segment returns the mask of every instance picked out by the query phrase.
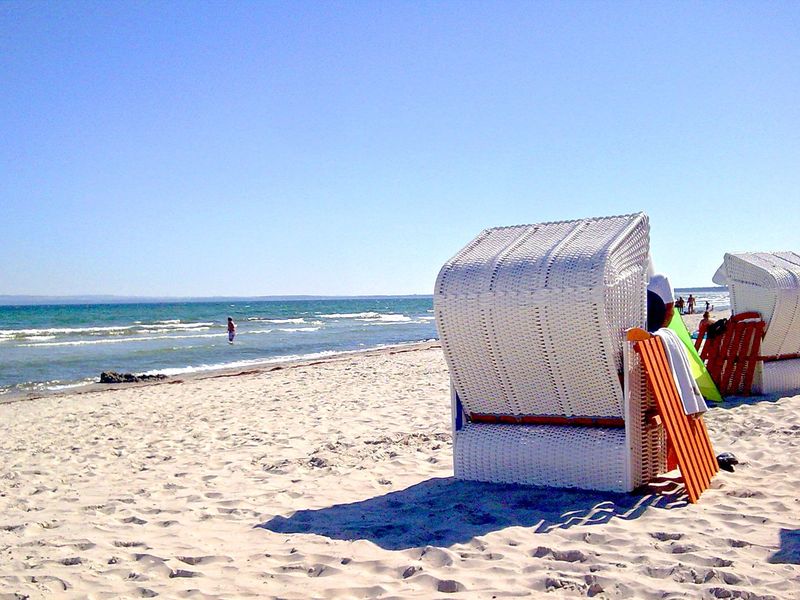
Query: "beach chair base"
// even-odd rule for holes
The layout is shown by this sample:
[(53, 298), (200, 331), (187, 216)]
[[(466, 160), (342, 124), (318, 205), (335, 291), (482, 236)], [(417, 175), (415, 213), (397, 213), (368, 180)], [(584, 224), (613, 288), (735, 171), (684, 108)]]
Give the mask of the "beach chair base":
[(456, 434), (454, 453), (455, 477), (462, 479), (492, 482), (616, 491), (630, 491), (627, 462), (629, 453), (624, 428), (580, 427), (553, 425), (527, 425), (468, 423)]
[(762, 394), (771, 394), (788, 392), (800, 390), (800, 359), (793, 359), (761, 363), (757, 369), (753, 384), (753, 389), (755, 393)]

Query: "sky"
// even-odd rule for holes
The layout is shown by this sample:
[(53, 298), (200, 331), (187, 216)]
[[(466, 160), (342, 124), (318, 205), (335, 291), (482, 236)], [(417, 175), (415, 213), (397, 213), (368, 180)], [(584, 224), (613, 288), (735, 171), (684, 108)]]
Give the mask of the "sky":
[(185, 296), (321, 294), (338, 295), (431, 293), (439, 267), (484, 228), (644, 211), (650, 216), (652, 257), (676, 287), (707, 286), (726, 251), (800, 250), (800, 2), (638, 2), (377, 1), (345, 2), (0, 2), (0, 294)]

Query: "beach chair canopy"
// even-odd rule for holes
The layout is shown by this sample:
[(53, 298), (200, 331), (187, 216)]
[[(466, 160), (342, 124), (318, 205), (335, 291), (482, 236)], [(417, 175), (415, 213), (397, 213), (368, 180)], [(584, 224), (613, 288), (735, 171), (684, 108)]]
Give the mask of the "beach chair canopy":
[(758, 312), (766, 324), (766, 332), (761, 345), (761, 355), (778, 357), (800, 353), (800, 254), (793, 252), (749, 252), (745, 253), (726, 253), (722, 264), (712, 280), (719, 285), (728, 285), (733, 315), (751, 311)]
[(438, 330), (455, 389), (467, 415), (545, 415), (569, 417), (624, 417), (623, 392), (621, 383), (623, 338), (628, 327), (643, 327), (645, 322), (649, 229), (647, 215), (639, 214), (494, 228), (483, 231), (443, 266), (436, 281), (434, 301)]

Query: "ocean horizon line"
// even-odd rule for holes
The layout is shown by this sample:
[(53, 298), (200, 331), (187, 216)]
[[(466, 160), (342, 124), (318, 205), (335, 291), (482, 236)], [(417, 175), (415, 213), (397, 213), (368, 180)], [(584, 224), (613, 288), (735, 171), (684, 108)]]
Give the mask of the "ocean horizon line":
[(344, 300), (401, 299), (432, 298), (432, 294), (390, 294), (368, 295), (309, 295), (299, 294), (295, 295), (234, 296), (139, 296), (117, 295), (0, 295), (0, 306), (33, 306), (99, 304), (145, 304), (168, 303), (235, 302), (249, 301), (258, 302), (267, 302), (271, 301), (280, 302), (291, 301)]

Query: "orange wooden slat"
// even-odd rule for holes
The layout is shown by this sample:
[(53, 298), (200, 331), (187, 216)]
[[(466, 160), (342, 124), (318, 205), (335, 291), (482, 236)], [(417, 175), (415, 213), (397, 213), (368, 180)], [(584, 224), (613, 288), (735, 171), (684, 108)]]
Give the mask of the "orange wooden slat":
[(734, 359), (738, 354), (741, 339), (742, 325), (738, 323), (730, 322), (723, 339), (722, 352), (723, 362), (720, 374), (720, 380), (722, 384), (722, 394), (727, 395), (735, 393), (735, 387), (732, 380), (733, 370), (735, 364)]
[(721, 362), (720, 366), (719, 377), (720, 383), (722, 387), (720, 388), (723, 395), (728, 395), (731, 393), (730, 386), (730, 367), (732, 363), (729, 358), (730, 350), (731, 346), (737, 341), (737, 330), (736, 324), (731, 322), (728, 327), (722, 341), (720, 351)]
[(764, 335), (765, 321), (759, 321), (754, 328), (754, 337), (752, 349), (752, 357), (748, 362), (744, 380), (743, 391), (744, 395), (750, 396), (755, 369), (760, 352), (761, 341)]
[(705, 363), (710, 375), (723, 395), (741, 394), (750, 396), (756, 363), (759, 359), (760, 346), (765, 326), (757, 312), (746, 312), (731, 317), (725, 333), (711, 340), (706, 337), (699, 356)]
[(692, 419), (691, 425), (697, 447), (701, 453), (701, 457), (706, 472), (709, 478), (709, 483), (713, 476), (719, 470), (716, 458), (713, 452), (705, 423), (702, 419)]
[(704, 336), (707, 330), (708, 326), (707, 322), (704, 321), (699, 324), (698, 330), (698, 335), (696, 339), (694, 344), (696, 350), (699, 350)]
[(667, 431), (672, 433), (672, 440), (678, 456), (678, 462), (690, 499), (695, 503), (699, 497), (703, 488), (696, 457), (692, 451), (692, 445), (687, 438), (687, 434), (679, 412), (683, 410), (677, 406), (679, 400), (672, 394), (675, 394), (674, 386), (670, 386), (671, 374), (668, 369), (668, 365), (657, 356), (656, 352), (655, 339), (648, 346), (647, 350), (654, 381), (659, 391), (656, 394), (658, 404), (660, 396), (660, 403), (667, 416)]
[(652, 387), (657, 406), (665, 423), (665, 428), (675, 450), (678, 460), (679, 468), (683, 476), (686, 489), (691, 502), (696, 502), (702, 490), (696, 475), (696, 469), (688, 441), (681, 427), (678, 413), (675, 405), (674, 398), (670, 397), (670, 392), (675, 392), (673, 383), (671, 390), (668, 382), (672, 379), (664, 369), (664, 364), (658, 361), (654, 345), (660, 341), (656, 342), (656, 337), (638, 344), (642, 354), (648, 381)]
[(699, 466), (703, 476), (704, 488), (708, 487), (714, 474), (716, 473), (716, 469), (709, 463), (707, 449), (710, 445), (706, 444), (707, 435), (701, 423), (703, 423), (700, 418), (692, 417), (687, 417), (688, 421), (689, 435), (692, 441), (692, 445), (695, 451)]
[(666, 354), (663, 342), (660, 338), (653, 337), (635, 342), (634, 347), (641, 357), (648, 383), (652, 391), (669, 440), (677, 455), (678, 467), (683, 477), (687, 493), (691, 502), (696, 502), (701, 494), (710, 484), (711, 479), (718, 469), (709, 437), (702, 418), (690, 418), (685, 414)]
[[(651, 365), (655, 370), (662, 394), (662, 399), (665, 403), (665, 407), (673, 424), (673, 428), (678, 437), (682, 442), (686, 461), (685, 466), (694, 477), (689, 479), (693, 482), (700, 478), (700, 465), (692, 444), (688, 443), (689, 432), (683, 419), (683, 410), (680, 398), (674, 385), (670, 366), (663, 350), (663, 342), (655, 337), (648, 345), (651, 358)], [(703, 489), (697, 486), (695, 492), (698, 497)]]
[(704, 451), (705, 460), (712, 474), (716, 474), (719, 470), (719, 467), (717, 459), (713, 449), (704, 419), (699, 419), (695, 421), (695, 423), (698, 430), (697, 435), (700, 444)]
[(733, 378), (734, 382), (734, 393), (738, 393), (743, 390), (746, 370), (747, 366), (752, 360), (753, 353), (752, 352), (753, 344), (756, 328), (751, 324), (742, 323), (743, 328), (742, 337), (742, 342), (739, 347), (737, 356), (733, 359), (736, 361)]
[(674, 382), (673, 376), (662, 340), (658, 338), (658, 343), (654, 342), (653, 351), (657, 358), (664, 384), (668, 391), (670, 404), (675, 417), (680, 434), (687, 443), (689, 457), (696, 476), (702, 485), (701, 491), (709, 485), (712, 473), (708, 473), (704, 467), (702, 453), (695, 442), (693, 433), (692, 418), (686, 416), (680, 396)]

